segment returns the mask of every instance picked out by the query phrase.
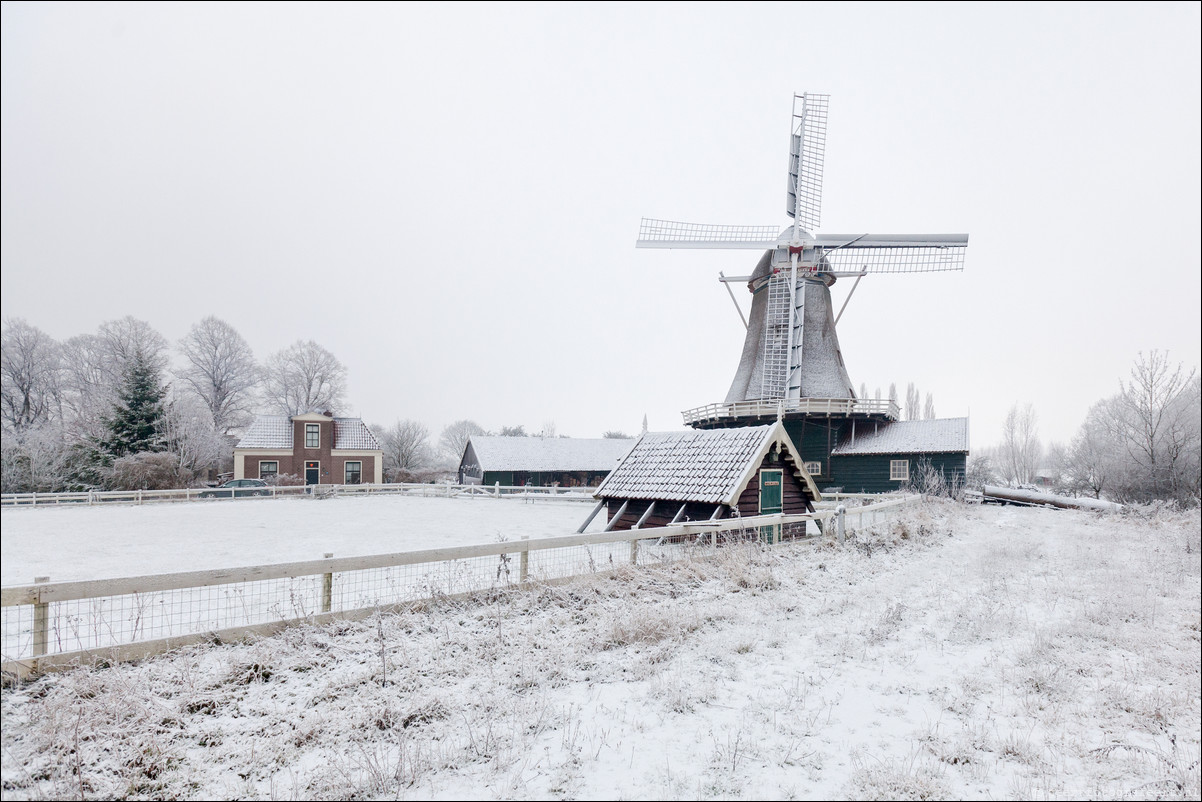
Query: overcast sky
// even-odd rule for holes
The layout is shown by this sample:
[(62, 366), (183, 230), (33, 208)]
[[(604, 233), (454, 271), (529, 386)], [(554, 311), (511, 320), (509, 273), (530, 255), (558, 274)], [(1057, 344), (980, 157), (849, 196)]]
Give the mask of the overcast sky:
[[(681, 429), (680, 410), (723, 400), (742, 351), (743, 327), (716, 274), (748, 274), (758, 253), (635, 250), (639, 218), (782, 226), (792, 92), (831, 94), (821, 233), (970, 233), (965, 272), (867, 277), (840, 322), (839, 337), (853, 384), (933, 393), (939, 416), (971, 415), (973, 447), (993, 443), (1011, 404), (1033, 402), (1044, 440), (1069, 440), (1092, 403), (1115, 391), (1140, 351), (1159, 349), (1190, 367), (1200, 363), (1200, 4), (938, 5), (560, 5), (29, 4), (4, 2), (2, 26), (2, 314), (25, 319), (60, 340), (129, 314), (146, 320), (174, 343), (207, 314), (237, 327), (261, 358), (301, 338), (319, 341), (349, 366), (349, 412), (381, 423), (416, 417), (436, 432), (455, 418), (473, 418), (487, 428), (554, 421), (560, 434), (594, 438), (607, 429)], [(845, 279), (831, 290), (838, 307), (852, 283)]]

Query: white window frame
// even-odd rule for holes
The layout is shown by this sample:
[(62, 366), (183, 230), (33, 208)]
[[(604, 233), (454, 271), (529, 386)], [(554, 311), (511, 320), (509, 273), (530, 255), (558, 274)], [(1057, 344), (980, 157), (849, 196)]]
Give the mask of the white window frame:
[(275, 466), (275, 470), (269, 474), (278, 477), (279, 469), (279, 460), (260, 460), (258, 464), (259, 479), (264, 480), (263, 471), (263, 466), (266, 464), (271, 464)]
[(910, 460), (906, 459), (904, 460), (890, 460), (890, 481), (908, 481), (910, 477)]
[(822, 476), (822, 465), (821, 461), (807, 461), (803, 463), (805, 471), (811, 476)]
[[(305, 423), (305, 449), (316, 449), (320, 448), (321, 438), (321, 425), (318, 423)], [(309, 445), (310, 436), (309, 436), (311, 431), (316, 432), (316, 445)]]
[(363, 464), (361, 460), (347, 460), (344, 464), (344, 484), (351, 484), (348, 480), (347, 472), (350, 465), (354, 464), (359, 466), (358, 474), (359, 478), (358, 484), (363, 484)]

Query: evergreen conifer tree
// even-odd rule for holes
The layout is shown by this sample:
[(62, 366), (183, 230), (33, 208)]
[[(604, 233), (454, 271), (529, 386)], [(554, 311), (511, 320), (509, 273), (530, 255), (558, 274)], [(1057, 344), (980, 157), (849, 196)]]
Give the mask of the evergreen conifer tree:
[(165, 450), (160, 431), (164, 416), (163, 399), (167, 391), (160, 383), (158, 372), (143, 352), (139, 349), (131, 360), (111, 418), (107, 421), (108, 437), (99, 445), (109, 460), (141, 452)]

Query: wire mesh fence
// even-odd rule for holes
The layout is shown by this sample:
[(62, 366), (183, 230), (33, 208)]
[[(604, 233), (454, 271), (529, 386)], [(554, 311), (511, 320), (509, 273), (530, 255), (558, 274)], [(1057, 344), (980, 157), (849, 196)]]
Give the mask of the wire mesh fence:
[[(815, 536), (824, 522), (834, 523), (843, 513), (842, 508), (797, 516), (768, 516), (640, 530), (608, 532), (361, 557), (107, 580), (37, 584), (4, 588), (1, 645), (6, 673), (22, 675), (39, 669), (39, 661), (47, 657), (88, 656), (121, 659), (120, 646), (158, 644), (163, 650), (196, 637), (229, 637), (256, 627), (376, 609), (443, 597), (456, 597), (534, 582), (551, 582), (612, 571), (620, 567), (660, 565), (713, 553), (722, 547), (743, 543), (771, 544)], [(912, 499), (902, 499), (846, 512), (852, 518), (878, 515)]]

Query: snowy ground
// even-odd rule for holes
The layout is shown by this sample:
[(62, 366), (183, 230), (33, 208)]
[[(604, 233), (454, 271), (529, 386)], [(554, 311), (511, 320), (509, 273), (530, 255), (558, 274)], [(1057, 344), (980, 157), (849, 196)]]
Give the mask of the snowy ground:
[(1063, 511), (930, 504), (907, 513), (846, 545), (725, 548), (717, 558), (639, 569), (553, 587), (498, 592), (325, 627), (302, 626), (250, 643), (191, 648), (137, 665), (53, 675), (3, 693), (3, 797), (290, 798), (1199, 798), (1200, 541), (1198, 512), (1119, 517)]
[[(340, 557), (381, 554), (420, 549), (564, 535), (575, 532), (591, 511), (592, 503), (576, 501), (471, 498), (451, 499), (397, 496), (255, 499), (170, 504), (37, 508), (4, 508), (0, 513), (4, 537), (0, 541), (0, 584), (29, 584), (38, 575), (57, 581), (106, 578), (320, 559), (328, 552)], [(599, 515), (588, 531), (604, 528)]]

